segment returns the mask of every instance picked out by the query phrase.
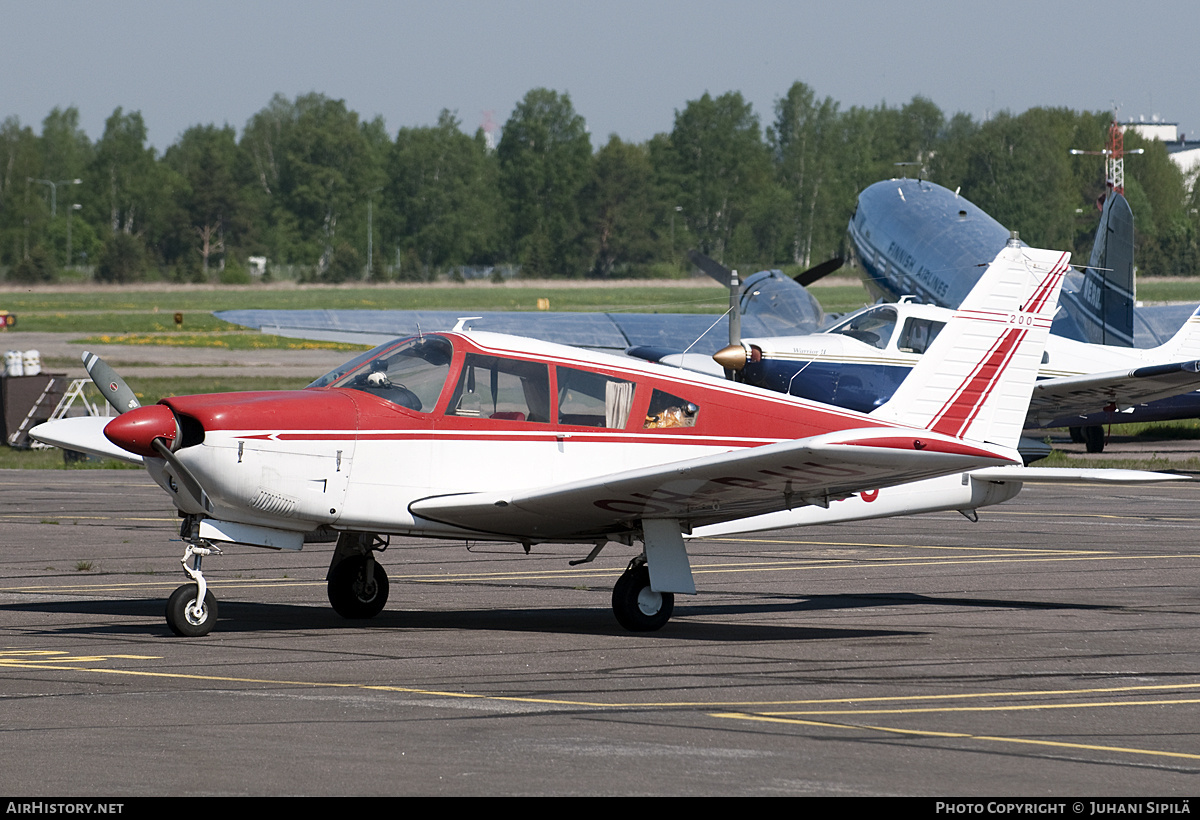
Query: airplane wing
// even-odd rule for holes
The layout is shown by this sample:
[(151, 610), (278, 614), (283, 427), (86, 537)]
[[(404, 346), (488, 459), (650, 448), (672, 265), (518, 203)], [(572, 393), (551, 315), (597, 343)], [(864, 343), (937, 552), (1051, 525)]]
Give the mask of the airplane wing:
[(102, 434), (107, 424), (113, 421), (113, 417), (95, 416), (82, 416), (61, 419), (40, 424), (30, 431), (30, 436), (39, 442), (67, 450), (72, 450), (140, 465), (144, 462), (141, 457), (115, 445)]
[[(469, 311), (408, 311), (343, 309), (287, 310), (247, 309), (214, 312), (217, 319), (284, 337), (361, 344), (373, 346), (399, 337), (453, 330), (461, 318), (476, 315), (480, 317), (466, 323), (470, 329), (514, 335), (594, 350), (622, 353), (628, 348), (641, 346), (680, 351), (690, 348), (691, 353), (708, 356), (728, 344), (728, 318), (713, 314), (542, 312), (488, 312), (473, 314)], [(755, 336), (771, 336), (781, 332), (780, 325), (792, 332), (815, 332), (817, 324), (804, 324), (796, 331), (793, 323), (768, 316), (742, 315), (743, 333)]]
[[(607, 313), (523, 311), (473, 313), (469, 311), (337, 309), (289, 310), (249, 309), (214, 312), (217, 319), (290, 338), (377, 345), (398, 338), (425, 332), (452, 331), (463, 317), (478, 316), (466, 324), (471, 329), (524, 337), (593, 350), (623, 353), (634, 346), (709, 356), (729, 343), (729, 322), (711, 291), (697, 290), (698, 299), (712, 300), (711, 313)], [(744, 335), (759, 337), (816, 332), (824, 322), (824, 314), (811, 294), (780, 271), (761, 271), (745, 279), (742, 301), (741, 327)]]
[(1105, 409), (1118, 410), (1200, 389), (1200, 361), (1190, 361), (1148, 366), (1132, 369), (1041, 380), (1035, 384), (1029, 412), (1029, 419), (1040, 425), (1072, 416), (1093, 414)]
[(580, 540), (636, 530), (643, 519), (678, 519), (684, 529), (808, 505), (825, 505), (854, 493), (982, 467), (1013, 463), (1008, 451), (977, 446), (928, 431), (899, 431), (893, 427), (873, 427), (835, 433), (676, 462), (563, 485), (516, 491), (486, 492), (433, 496), (411, 503), (409, 509), (416, 516), (489, 535), (536, 536), (536, 540)]

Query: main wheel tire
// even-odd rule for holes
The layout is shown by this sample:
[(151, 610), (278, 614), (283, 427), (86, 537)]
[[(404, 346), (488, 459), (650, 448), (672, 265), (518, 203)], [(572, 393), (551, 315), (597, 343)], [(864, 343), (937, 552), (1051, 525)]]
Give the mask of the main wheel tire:
[(210, 633), (217, 621), (217, 600), (211, 591), (206, 591), (203, 604), (198, 614), (192, 611), (197, 599), (198, 587), (194, 584), (185, 584), (174, 591), (168, 601), (166, 609), (167, 624), (173, 633), (182, 637), (201, 637)]
[(350, 619), (362, 619), (374, 617), (383, 610), (389, 596), (389, 583), (385, 569), (376, 561), (370, 562), (374, 568), (371, 579), (366, 578), (366, 556), (350, 556), (336, 565), (329, 576), (327, 588), (329, 600), (334, 610), (343, 617)]
[(1085, 443), (1084, 433), (1082, 427), (1075, 426), (1068, 428), (1070, 438), (1073, 443)]
[(630, 631), (641, 632), (658, 630), (668, 622), (673, 611), (674, 597), (672, 593), (656, 592), (651, 589), (648, 567), (642, 565), (630, 569), (621, 575), (614, 587), (612, 597), (612, 604), (614, 615), (621, 626)]
[(1103, 452), (1105, 444), (1105, 434), (1103, 426), (1087, 426), (1082, 429), (1086, 452), (1091, 453), (1098, 453)]

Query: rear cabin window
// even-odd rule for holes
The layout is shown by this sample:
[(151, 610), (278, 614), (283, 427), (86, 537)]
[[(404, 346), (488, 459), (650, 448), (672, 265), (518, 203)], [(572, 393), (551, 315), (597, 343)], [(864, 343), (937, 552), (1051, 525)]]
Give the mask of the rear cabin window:
[(459, 379), (446, 411), (447, 415), (498, 420), (544, 423), (550, 422), (550, 392), (547, 364), (467, 353)]
[(698, 405), (674, 395), (656, 389), (653, 392), (643, 427), (647, 429), (660, 429), (694, 427), (699, 411)]
[(924, 354), (943, 327), (945, 323), (927, 319), (909, 318), (905, 323), (898, 341), (898, 347), (902, 351), (920, 354)]
[(558, 366), (556, 373), (557, 377), (558, 418), (560, 424), (600, 428), (619, 429), (626, 427), (631, 410), (635, 383), (592, 372)]

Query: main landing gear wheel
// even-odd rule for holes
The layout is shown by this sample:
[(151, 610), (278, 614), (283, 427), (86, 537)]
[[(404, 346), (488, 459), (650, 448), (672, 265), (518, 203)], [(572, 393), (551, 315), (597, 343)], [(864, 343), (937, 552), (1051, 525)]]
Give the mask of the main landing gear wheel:
[(335, 566), (329, 576), (327, 590), (330, 603), (337, 614), (349, 619), (362, 619), (374, 617), (383, 610), (389, 595), (389, 582), (385, 571), (381, 565), (373, 559), (369, 562), (373, 570), (369, 579), (367, 572), (367, 556), (357, 555), (348, 557)]
[(668, 622), (673, 611), (674, 594), (665, 592), (656, 592), (651, 589), (648, 567), (642, 564), (629, 568), (621, 575), (613, 589), (612, 604), (614, 614), (621, 626), (630, 631), (641, 632), (658, 630)]
[(1094, 425), (1081, 428), (1087, 453), (1098, 453), (1103, 452), (1105, 441), (1105, 432), (1103, 426)]
[(206, 591), (202, 605), (197, 606), (198, 588), (195, 584), (185, 584), (174, 591), (168, 601), (166, 609), (167, 624), (173, 633), (182, 637), (201, 637), (207, 635), (215, 626), (217, 618), (217, 600), (211, 591)]

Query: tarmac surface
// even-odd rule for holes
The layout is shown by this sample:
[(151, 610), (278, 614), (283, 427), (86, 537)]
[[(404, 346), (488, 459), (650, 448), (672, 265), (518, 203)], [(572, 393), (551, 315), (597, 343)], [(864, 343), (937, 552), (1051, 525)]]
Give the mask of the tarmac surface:
[(1021, 796), (1065, 800), (1113, 796), (1170, 798), (1178, 807), (1200, 784), (1200, 553), (1196, 540), (1200, 481), (1141, 488), (1031, 487), (1006, 505), (982, 510), (977, 524), (948, 513), (691, 543), (699, 596), (677, 596), (675, 618), (656, 634), (625, 634), (608, 609), (611, 587), (633, 551), (613, 544), (592, 564), (571, 568), (582, 548), (475, 544), (396, 539), (380, 559), (392, 577), (389, 607), (370, 622), (343, 621), (328, 607), (324, 588), (330, 545), (312, 545), (296, 555), (235, 547), (203, 564), (220, 603), (218, 629), (203, 639), (172, 638), (162, 616), (166, 598), (183, 580), (175, 517), (165, 495), (140, 471), (0, 471), (0, 734), (4, 752), (0, 792), (26, 796), (251, 795), (816, 795)]

